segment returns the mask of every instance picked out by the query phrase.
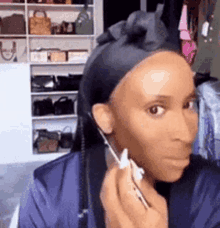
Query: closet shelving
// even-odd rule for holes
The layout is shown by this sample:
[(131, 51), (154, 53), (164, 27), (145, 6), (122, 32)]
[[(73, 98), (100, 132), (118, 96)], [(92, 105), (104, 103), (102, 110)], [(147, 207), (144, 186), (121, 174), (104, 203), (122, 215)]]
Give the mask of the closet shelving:
[[(0, 40), (8, 40), (6, 39), (16, 40), (25, 39), (26, 47), (26, 61), (22, 61), (30, 65), (30, 80), (32, 76), (43, 75), (66, 76), (69, 74), (74, 75), (78, 75), (83, 73), (83, 71), (87, 57), (78, 61), (70, 62), (35, 62), (31, 61), (31, 51), (41, 49), (51, 49), (58, 48), (64, 51), (73, 50), (87, 50), (89, 55), (96, 45), (96, 37), (103, 32), (103, 24), (102, 1), (98, 0), (93, 0), (93, 4), (89, 4), (87, 11), (90, 17), (93, 18), (93, 34), (84, 35), (74, 34), (68, 35), (64, 34), (38, 35), (29, 34), (29, 18), (32, 17), (35, 10), (44, 10), (49, 18), (51, 18), (52, 25), (62, 23), (62, 21), (75, 22), (79, 14), (84, 7), (84, 5), (74, 4), (37, 4), (29, 3), (25, 0), (25, 3), (8, 3), (0, 2), (0, 13), (1, 17), (9, 16), (13, 14), (24, 14), (26, 25), (26, 33), (21, 35), (15, 34), (0, 34)], [(49, 130), (57, 130), (62, 131), (67, 126), (72, 127), (73, 135), (76, 128), (77, 118), (77, 95), (78, 91), (62, 91), (40, 92), (31, 92), (31, 82), (30, 85), (30, 93), (32, 105), (34, 101), (50, 97), (53, 101), (53, 102), (59, 99), (60, 97), (65, 96), (74, 100), (74, 113), (70, 115), (60, 115), (32, 116), (32, 128), (33, 132), (32, 139), (32, 146), (34, 141), (34, 130), (45, 128)], [(66, 153), (70, 151), (69, 149), (64, 149), (60, 148), (57, 154), (62, 153)], [(33, 147), (32, 154), (38, 154), (36, 150)]]

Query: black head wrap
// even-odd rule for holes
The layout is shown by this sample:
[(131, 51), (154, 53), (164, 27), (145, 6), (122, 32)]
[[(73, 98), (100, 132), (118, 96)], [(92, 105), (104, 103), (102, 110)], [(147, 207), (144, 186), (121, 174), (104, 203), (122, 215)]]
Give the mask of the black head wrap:
[(168, 49), (177, 51), (175, 46), (167, 42), (168, 34), (165, 26), (161, 20), (159, 13), (147, 13), (143, 11), (136, 11), (131, 14), (126, 21), (122, 21), (110, 27), (107, 32), (104, 33), (97, 38), (98, 45), (92, 53), (86, 64), (78, 95), (78, 117), (79, 115), (77, 130), (74, 145), (74, 150), (80, 150), (83, 142), (85, 147), (89, 147), (93, 144), (100, 142), (100, 137), (98, 131), (92, 124), (87, 113), (91, 113), (92, 106), (97, 103), (105, 103), (109, 98), (112, 92), (121, 79), (136, 65), (154, 52), (160, 49)]

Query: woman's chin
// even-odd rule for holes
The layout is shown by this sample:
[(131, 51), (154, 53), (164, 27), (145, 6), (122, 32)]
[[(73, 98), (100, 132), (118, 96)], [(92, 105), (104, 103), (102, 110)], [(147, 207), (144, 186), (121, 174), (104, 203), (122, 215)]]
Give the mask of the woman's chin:
[(169, 170), (169, 172), (167, 169), (167, 172), (163, 172), (162, 176), (161, 174), (160, 177), (156, 178), (159, 182), (160, 181), (170, 183), (176, 182), (177, 181), (181, 179), (183, 175), (185, 169), (181, 169), (177, 170), (171, 170), (173, 171)]
[(177, 171), (172, 173), (171, 172), (169, 176), (165, 177), (163, 181), (165, 182), (172, 183), (177, 181), (181, 179), (183, 175), (184, 171), (185, 170), (179, 170)]

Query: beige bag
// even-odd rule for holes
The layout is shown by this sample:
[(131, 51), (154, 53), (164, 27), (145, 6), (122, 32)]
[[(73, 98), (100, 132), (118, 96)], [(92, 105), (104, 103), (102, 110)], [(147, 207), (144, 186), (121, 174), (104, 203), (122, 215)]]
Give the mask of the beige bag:
[(59, 51), (51, 51), (48, 53), (48, 57), (51, 62), (66, 62), (66, 52), (58, 50)]
[[(35, 10), (33, 15), (34, 16), (29, 19), (30, 33), (30, 34), (41, 35), (51, 35), (51, 19), (47, 17), (47, 15), (45, 11), (41, 10)], [(41, 17), (37, 17), (36, 14), (38, 12), (42, 12), (44, 15), (44, 17), (40, 16)]]

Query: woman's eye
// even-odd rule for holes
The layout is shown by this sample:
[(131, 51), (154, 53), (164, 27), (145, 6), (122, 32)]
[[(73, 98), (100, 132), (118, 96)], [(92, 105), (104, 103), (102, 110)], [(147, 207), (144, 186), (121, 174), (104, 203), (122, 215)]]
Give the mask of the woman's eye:
[(159, 116), (163, 114), (165, 111), (165, 109), (163, 107), (159, 106), (154, 106), (150, 108), (149, 107), (149, 111), (151, 115), (155, 115)]
[(196, 100), (192, 100), (188, 102), (187, 102), (184, 108), (192, 110), (197, 110), (197, 107)]

